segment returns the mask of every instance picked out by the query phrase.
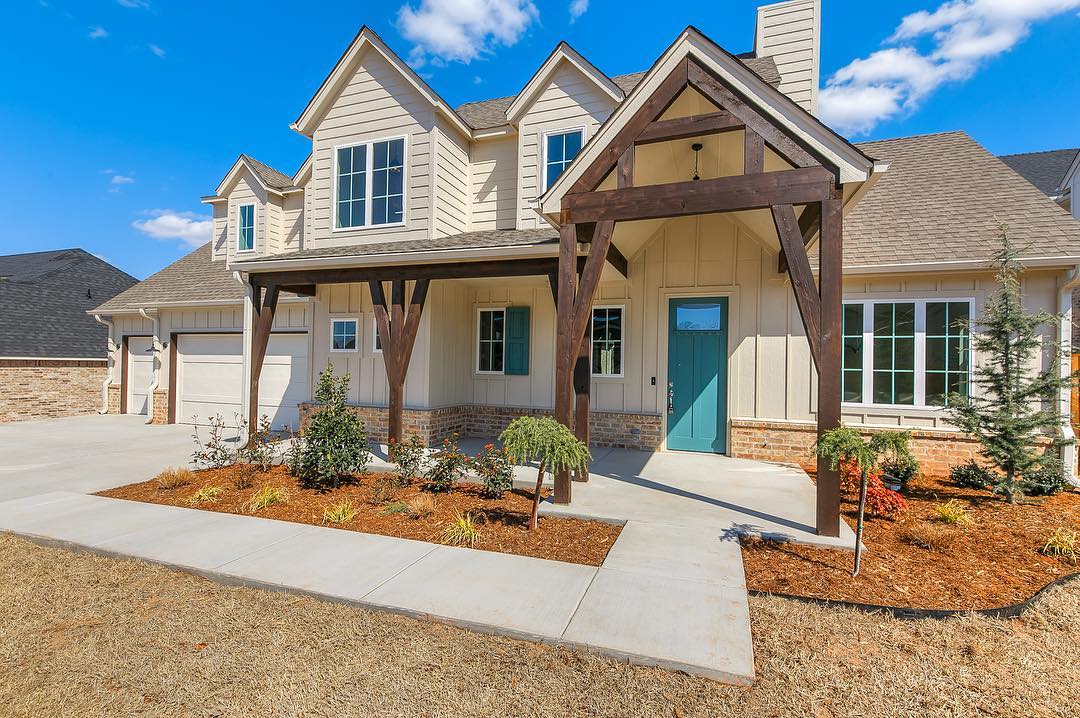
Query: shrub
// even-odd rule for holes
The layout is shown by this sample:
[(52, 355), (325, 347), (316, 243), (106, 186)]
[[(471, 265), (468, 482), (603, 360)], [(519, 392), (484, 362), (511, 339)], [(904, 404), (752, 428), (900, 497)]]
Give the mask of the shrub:
[(437, 505), (435, 497), (429, 494), (420, 494), (413, 497), (406, 502), (408, 516), (413, 519), (417, 519), (429, 517), (435, 512)]
[(1071, 485), (1065, 476), (1063, 464), (1057, 453), (1057, 447), (1050, 447), (1043, 453), (1038, 467), (1028, 471), (1022, 478), (1019, 484), (1024, 494), (1030, 496), (1044, 496), (1053, 495), (1070, 489)]
[(919, 467), (917, 462), (911, 461), (890, 459), (882, 462), (880, 469), (884, 479), (892, 479), (903, 487), (907, 485), (918, 476)]
[(324, 508), (323, 517), (323, 523), (341, 524), (348, 523), (357, 515), (358, 511), (349, 500), (342, 500), (329, 504)]
[(974, 459), (969, 459), (966, 463), (950, 467), (950, 480), (957, 486), (962, 488), (982, 490), (989, 490), (995, 481), (993, 474), (990, 470), (980, 465)]
[(1051, 535), (1045, 543), (1041, 551), (1045, 555), (1064, 559), (1075, 564), (1080, 558), (1080, 532), (1062, 528), (1058, 528)]
[(878, 467), (882, 475), (882, 480), (891, 479), (903, 486), (919, 475), (919, 463), (910, 450), (911, 431), (898, 430), (877, 432), (870, 438), (870, 445), (871, 449), (879, 459)]
[(213, 486), (204, 486), (198, 490), (191, 496), (187, 499), (187, 503), (194, 506), (206, 503), (216, 502), (224, 492), (223, 487)]
[[(192, 464), (197, 468), (222, 468), (233, 463), (235, 450), (225, 438), (225, 421), (219, 413), (208, 419), (207, 439), (204, 443), (200, 437), (198, 425), (193, 431), (193, 441), (197, 449), (192, 453)], [(239, 421), (237, 417), (237, 428), (239, 429)]]
[(470, 514), (457, 514), (440, 535), (441, 542), (446, 545), (474, 547), (482, 542), (482, 535), (477, 523)]
[(507, 454), (513, 462), (524, 466), (536, 459), (539, 464), (529, 524), (529, 530), (537, 528), (537, 517), (543, 478), (546, 470), (555, 473), (586, 468), (591, 457), (587, 446), (582, 442), (565, 426), (549, 417), (522, 416), (513, 420), (500, 436)]
[(170, 490), (182, 487), (191, 483), (194, 478), (193, 472), (185, 468), (169, 468), (159, 473), (155, 478), (158, 484), (161, 489)]
[(391, 462), (395, 464), (395, 472), (399, 477), (402, 484), (407, 484), (409, 480), (421, 475), (426, 454), (425, 443), (414, 433), (404, 442), (391, 441), (388, 447), (388, 456)]
[(868, 515), (889, 519), (897, 519), (907, 511), (907, 503), (900, 494), (885, 487), (879, 479), (874, 483), (868, 483), (866, 497), (866, 511)]
[(232, 466), (231, 481), (233, 488), (240, 490), (250, 488), (255, 482), (255, 477), (259, 472), (259, 468), (257, 464), (243, 463), (237, 463)]
[(368, 491), (368, 502), (374, 505), (380, 505), (392, 501), (396, 499), (399, 488), (397, 481), (388, 477), (380, 477), (374, 481)]
[(402, 514), (409, 514), (409, 507), (407, 503), (398, 501), (386, 503), (381, 510), (381, 513), (385, 515)]
[(424, 474), (426, 482), (425, 487), (428, 491), (437, 492), (450, 492), (455, 482), (464, 477), (464, 471), (468, 464), (468, 457), (461, 452), (457, 444), (457, 434), (455, 433), (443, 440), (442, 448), (432, 457), (432, 464)]
[(512, 489), (514, 477), (513, 466), (505, 449), (496, 448), (493, 444), (488, 444), (483, 447), (483, 451), (475, 457), (473, 464), (482, 481), (484, 488), (483, 493), (486, 497), (496, 499), (501, 498), (506, 491)]
[(900, 536), (903, 541), (910, 544), (930, 551), (939, 552), (947, 550), (956, 540), (960, 536), (954, 528), (937, 523), (925, 522), (920, 521), (905, 527)]
[(934, 506), (934, 518), (941, 523), (956, 525), (965, 525), (974, 522), (968, 511), (961, 502), (954, 499), (944, 503)]
[(334, 377), (332, 364), (319, 375), (315, 393), (316, 407), (311, 415), (308, 427), (304, 435), (295, 440), (287, 458), (290, 470), (304, 482), (318, 486), (331, 486), (337, 488), (342, 478), (365, 471), (370, 458), (364, 422), (345, 405), (350, 377), (349, 373), (339, 379)]
[(247, 505), (250, 512), (254, 513), (271, 505), (288, 502), (288, 493), (283, 489), (276, 487), (266, 485), (252, 496), (249, 500)]
[[(235, 461), (250, 464), (260, 472), (265, 473), (272, 467), (275, 455), (270, 418), (263, 414), (248, 434), (248, 443), (236, 451)], [(246, 427), (246, 422), (240, 421), (240, 428)]]

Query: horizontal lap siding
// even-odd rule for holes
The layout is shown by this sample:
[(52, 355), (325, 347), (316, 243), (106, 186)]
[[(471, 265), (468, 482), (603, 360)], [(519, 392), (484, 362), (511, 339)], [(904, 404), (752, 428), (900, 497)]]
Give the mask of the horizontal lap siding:
[(220, 202), (212, 205), (213, 209), (212, 230), (212, 256), (214, 261), (223, 260), (226, 258), (228, 250), (228, 219), (229, 207), (227, 202)]
[(470, 199), (471, 203), (471, 230), (512, 229), (516, 226), (517, 192), (517, 140), (512, 138), (508, 139), (474, 143), (472, 150)]
[(239, 207), (248, 204), (255, 204), (255, 233), (254, 244), (255, 254), (260, 256), (267, 253), (269, 242), (269, 229), (267, 205), (268, 195), (245, 168), (235, 186), (228, 194), (228, 215), (226, 223), (225, 244), (227, 256), (231, 262), (237, 255), (237, 224)]
[(772, 57), (781, 77), (780, 90), (808, 110), (812, 110), (813, 99), (818, 77), (817, 59), (819, 50), (818, 41), (820, 26), (820, 0), (797, 0), (786, 4), (761, 7), (758, 11), (755, 50), (759, 57)]
[(519, 122), (518, 228), (536, 228), (544, 225), (529, 204), (543, 192), (541, 163), (543, 159), (542, 137), (544, 132), (579, 127), (585, 127), (585, 141), (592, 137), (598, 127), (614, 110), (614, 101), (573, 66), (564, 63)]
[(446, 236), (465, 232), (469, 227), (469, 169), (468, 140), (441, 119), (437, 123), (435, 132), (436, 142), (435, 196), (436, 198), (434, 232), (435, 236)]
[(286, 252), (298, 251), (303, 248), (304, 219), (304, 198), (302, 193), (293, 193), (285, 196), (282, 214), (283, 223), (281, 251)]
[[(427, 238), (430, 234), (432, 213), (432, 153), (431, 132), (434, 122), (434, 113), (430, 104), (379, 53), (369, 50), (360, 56), (356, 68), (315, 131), (313, 142), (313, 175), (307, 187), (308, 202), (307, 233), (304, 238), (311, 248)], [(354, 231), (334, 232), (334, 146), (399, 136), (407, 136), (406, 185), (406, 227), (368, 228)]]

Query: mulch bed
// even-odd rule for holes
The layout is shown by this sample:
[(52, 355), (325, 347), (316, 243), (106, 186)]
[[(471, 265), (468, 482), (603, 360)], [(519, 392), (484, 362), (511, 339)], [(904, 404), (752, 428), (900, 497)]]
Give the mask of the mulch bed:
[[(902, 492), (909, 506), (906, 515), (897, 521), (868, 517), (864, 526), (862, 566), (858, 578), (851, 577), (853, 553), (751, 539), (742, 542), (748, 588), (753, 590), (907, 608), (970, 610), (1002, 607), (1024, 601), (1053, 580), (1080, 569), (1069, 561), (1043, 555), (1040, 550), (1055, 529), (1080, 529), (1080, 494), (1074, 491), (1050, 497), (1032, 497), (1024, 504), (1011, 505), (989, 492), (958, 488), (946, 479), (923, 476)], [(954, 499), (963, 504), (974, 521), (968, 525), (939, 527), (947, 535), (944, 544), (931, 551), (912, 544), (910, 534), (934, 523), (934, 506)], [(856, 517), (856, 503), (845, 499), (841, 510), (854, 528)]]
[(445, 526), (459, 514), (471, 514), (480, 524), (482, 540), (475, 548), (485, 550), (594, 566), (600, 566), (621, 531), (621, 526), (601, 522), (564, 518), (540, 517), (538, 528), (532, 531), (526, 529), (532, 501), (532, 492), (517, 490), (509, 491), (500, 499), (485, 498), (478, 484), (458, 483), (451, 493), (435, 493), (436, 507), (432, 515), (422, 518), (411, 518), (403, 514), (384, 514), (387, 501), (405, 502), (423, 492), (423, 482), (414, 479), (406, 486), (396, 489), (392, 497), (376, 496), (374, 488), (379, 479), (397, 479), (391, 474), (366, 474), (336, 489), (322, 490), (303, 487), (283, 466), (273, 466), (269, 472), (257, 475), (253, 486), (243, 489), (232, 488), (237, 469), (233, 467), (195, 471), (195, 482), (175, 489), (164, 489), (152, 480), (103, 491), (97, 495), (150, 503), (189, 507), (188, 500), (201, 486), (217, 486), (225, 490), (217, 501), (200, 504), (195, 508), (234, 514), (251, 514), (247, 505), (252, 495), (267, 485), (284, 489), (288, 495), (287, 502), (268, 506), (253, 514), (260, 517), (322, 526), (324, 509), (330, 504), (349, 499), (359, 513), (347, 524), (328, 524), (336, 528), (439, 543)]

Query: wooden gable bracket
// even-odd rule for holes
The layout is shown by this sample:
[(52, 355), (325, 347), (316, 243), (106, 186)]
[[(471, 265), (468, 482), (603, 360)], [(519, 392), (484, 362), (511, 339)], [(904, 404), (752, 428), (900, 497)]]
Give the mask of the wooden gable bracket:
[[(798, 220), (799, 230), (804, 248), (809, 246), (810, 242), (820, 229), (821, 203), (812, 203), (806, 205)], [(786, 252), (781, 248), (777, 261), (777, 274), (785, 274), (788, 269)]]
[(405, 279), (394, 279), (391, 288), (391, 305), (388, 311), (382, 281), (370, 280), (369, 285), (389, 388), (388, 415), (388, 441), (401, 441), (404, 389), (404, 384), (429, 286), (429, 279), (416, 280), (407, 312), (405, 308)]
[(778, 237), (788, 259), (787, 269), (805, 330), (813, 361), (817, 367), (820, 350), (821, 308), (820, 299), (807, 254), (792, 205), (773, 205), (771, 210)]

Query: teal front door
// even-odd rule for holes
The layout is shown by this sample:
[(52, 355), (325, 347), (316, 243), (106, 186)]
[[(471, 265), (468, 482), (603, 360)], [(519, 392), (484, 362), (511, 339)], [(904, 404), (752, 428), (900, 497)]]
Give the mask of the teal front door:
[(728, 303), (727, 297), (673, 299), (669, 301), (668, 342), (667, 449), (721, 453), (726, 451), (727, 355)]

